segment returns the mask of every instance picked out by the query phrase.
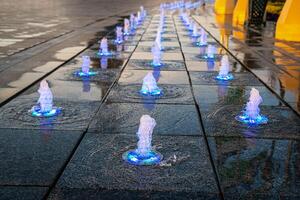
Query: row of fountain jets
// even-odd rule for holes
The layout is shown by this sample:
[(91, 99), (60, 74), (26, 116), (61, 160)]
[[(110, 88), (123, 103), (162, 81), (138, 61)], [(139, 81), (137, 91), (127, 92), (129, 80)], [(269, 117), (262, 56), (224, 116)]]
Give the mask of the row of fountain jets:
[[(217, 58), (216, 49), (212, 44), (208, 44), (206, 31), (202, 28), (200, 28), (200, 34), (198, 25), (190, 18), (188, 13), (182, 10), (187, 9), (196, 8), (202, 5), (201, 0), (195, 3), (180, 1), (175, 1), (177, 2), (166, 4), (161, 4), (160, 9), (160, 18), (155, 40), (152, 48), (153, 60), (151, 64), (155, 68), (165, 66), (161, 59), (164, 48), (161, 43), (162, 39), (162, 34), (164, 33), (165, 15), (166, 10), (180, 10), (180, 17), (183, 23), (187, 28), (193, 38), (198, 38), (197, 46), (206, 47), (206, 54), (202, 57), (208, 60), (214, 60)], [(153, 149), (151, 143), (153, 130), (156, 125), (156, 121), (148, 115), (143, 115), (140, 120), (139, 128), (137, 133), (138, 141), (136, 149), (125, 152), (122, 157), (127, 162), (134, 165), (152, 165), (160, 163), (163, 158), (161, 154)], [(60, 114), (63, 109), (53, 106), (53, 95), (46, 80), (42, 80), (38, 92), (40, 96), (37, 103), (30, 111), (31, 115), (37, 117), (51, 117)], [(268, 120), (266, 117), (260, 114), (259, 105), (263, 102), (258, 90), (252, 87), (249, 100), (242, 114), (235, 118), (239, 121), (251, 125), (265, 124)], [(131, 14), (129, 19), (124, 19), (124, 27), (117, 26), (116, 31), (116, 39), (114, 40), (115, 44), (122, 44), (124, 41), (124, 36), (133, 36), (135, 33), (139, 25), (142, 24), (147, 15), (146, 11), (142, 6), (136, 15)], [(162, 90), (157, 85), (156, 80), (150, 71), (144, 78), (140, 94), (150, 96), (159, 96), (163, 95)], [(219, 73), (215, 78), (220, 81), (229, 81), (235, 78), (233, 76), (229, 71), (229, 60), (227, 55), (223, 55), (221, 61)], [(83, 60), (81, 69), (75, 72), (75, 75), (81, 77), (92, 76), (98, 74), (90, 69), (90, 56), (82, 56)], [(101, 41), (99, 51), (97, 54), (98, 58), (114, 56), (117, 52), (109, 51), (107, 38), (103, 37)]]

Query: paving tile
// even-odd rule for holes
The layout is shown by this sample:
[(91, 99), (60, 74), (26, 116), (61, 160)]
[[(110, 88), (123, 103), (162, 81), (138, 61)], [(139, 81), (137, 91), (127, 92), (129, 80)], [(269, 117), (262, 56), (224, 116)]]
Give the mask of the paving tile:
[(218, 72), (190, 72), (190, 74), (191, 80), (193, 85), (219, 85), (238, 86), (261, 86), (263, 85), (255, 76), (248, 72), (238, 73), (232, 73), (234, 77), (234, 79), (230, 81), (220, 81), (215, 79), (215, 78), (218, 74)]
[(224, 194), (225, 199), (296, 199), (300, 197), (299, 167), (298, 163), (300, 158), (298, 153), (299, 147), (299, 141), (295, 140), (276, 140), (266, 139), (244, 138), (209, 137), (208, 140), (212, 155)]
[[(220, 61), (186, 61), (187, 70), (190, 71), (219, 71), (220, 65), (221, 65)], [(235, 60), (230, 60), (229, 71), (232, 72), (246, 72), (246, 69), (240, 64)]]
[[(202, 106), (209, 104), (219, 105), (245, 105), (248, 101), (250, 96), (250, 92), (252, 88), (251, 86), (233, 86), (221, 85), (217, 86), (213, 85), (193, 85), (193, 89), (196, 101)], [(259, 91), (263, 101), (260, 105), (272, 105), (270, 106), (284, 105), (281, 101), (265, 87), (261, 86), (254, 86)]]
[[(155, 72), (154, 77), (156, 77), (158, 84), (189, 84), (187, 73), (184, 71), (156, 71), (155, 69), (154, 74)], [(138, 83), (142, 83), (143, 78), (145, 77), (147, 73), (152, 71), (146, 70), (124, 70), (119, 80), (118, 81), (119, 84)]]
[[(162, 53), (162, 60), (165, 61), (183, 61), (183, 58), (181, 53), (173, 53), (165, 52), (167, 53)], [(153, 58), (153, 57), (152, 53), (148, 52), (134, 52), (131, 57), (131, 59), (149, 60), (152, 60)]]
[(48, 189), (47, 187), (35, 187), (9, 186), (0, 187), (0, 199), (3, 200), (10, 200), (14, 199), (15, 200), (42, 200)]
[(141, 91), (142, 84), (136, 84), (120, 85), (116, 84), (112, 89), (109, 94), (107, 98), (108, 103), (109, 102), (127, 102), (135, 103), (135, 102), (147, 104), (145, 103), (155, 104), (153, 103), (160, 104), (158, 103), (179, 104), (194, 104), (194, 102), (190, 87), (191, 86), (185, 85), (158, 85), (162, 90), (162, 95), (158, 96), (154, 96), (148, 95), (148, 96), (140, 94), (140, 89)]
[(205, 105), (200, 107), (204, 127), (207, 135), (214, 136), (234, 136), (245, 137), (249, 136), (257, 138), (273, 138), (296, 139), (300, 139), (300, 127), (299, 118), (290, 108), (282, 106), (260, 106), (260, 110), (261, 114), (265, 115), (269, 120), (267, 124), (256, 126), (249, 126), (235, 120), (235, 117), (239, 115), (244, 108), (244, 105)]
[(157, 122), (157, 126), (154, 132), (160, 135), (202, 135), (201, 127), (199, 123), (199, 119), (194, 105), (180, 105), (158, 104), (153, 104), (145, 103), (147, 104), (129, 103), (108, 103), (104, 104), (94, 118), (90, 126), (89, 131), (96, 132), (100, 134), (129, 134), (136, 133), (139, 125), (139, 120), (141, 116), (147, 114), (154, 118)]
[(115, 190), (139, 192), (156, 191), (174, 193), (178, 192), (181, 197), (181, 193), (190, 192), (189, 196), (195, 197), (196, 193), (206, 197), (215, 194), (215, 198), (218, 193), (204, 140), (200, 137), (161, 137), (154, 134), (153, 141), (154, 148), (164, 156), (164, 160), (160, 166), (137, 167), (129, 165), (122, 160), (122, 154), (129, 149), (135, 148), (136, 139), (134, 134), (130, 136), (118, 135), (108, 135), (101, 137), (96, 134), (87, 133), (81, 145), (69, 164), (63, 174), (51, 195), (53, 200), (58, 196), (63, 199), (73, 195), (74, 189), (83, 191), (83, 193), (77, 193), (78, 198), (89, 198), (89, 194), (93, 200), (97, 196), (97, 192), (102, 193), (100, 189), (112, 190), (116, 199), (123, 197), (123, 193)]
[[(71, 153), (82, 133), (78, 131), (55, 131), (50, 129), (33, 130), (11, 129), (0, 129), (0, 171), (0, 198), (2, 189), (1, 185), (15, 185), (50, 186), (55, 179)], [(25, 190), (24, 192), (30, 192), (30, 190)], [(15, 188), (17, 193), (18, 192), (17, 188)], [(40, 190), (44, 192), (44, 189)], [(23, 190), (19, 191), (23, 192)]]
[[(172, 47), (164, 46), (163, 49), (162, 53), (181, 53), (180, 48), (181, 47)], [(135, 53), (136, 52), (152, 52), (152, 47), (150, 46), (137, 46)]]
[(180, 61), (165, 61), (163, 62), (163, 66), (159, 67), (153, 67), (152, 62), (151, 60), (135, 60), (131, 59), (126, 66), (126, 69), (136, 70), (140, 69), (145, 70), (166, 71), (173, 71), (182, 70), (186, 70), (185, 65), (185, 63)]
[(37, 129), (35, 130), (43, 129), (64, 130), (84, 130), (86, 129), (91, 118), (100, 106), (100, 102), (72, 101), (69, 99), (65, 100), (65, 99), (54, 98), (54, 106), (62, 108), (62, 112), (58, 116), (46, 118), (32, 117), (29, 111), (36, 103), (38, 99), (28, 98), (17, 98), (0, 108), (0, 128), (25, 129)]

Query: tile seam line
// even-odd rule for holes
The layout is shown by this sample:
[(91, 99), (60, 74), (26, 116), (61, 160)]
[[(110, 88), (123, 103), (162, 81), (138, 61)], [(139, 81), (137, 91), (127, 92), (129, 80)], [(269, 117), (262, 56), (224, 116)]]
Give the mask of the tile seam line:
[[(147, 31), (144, 31), (137, 43), (134, 49), (130, 54), (130, 55), (124, 64), (118, 76), (119, 77), (116, 77), (113, 83), (109, 88), (104, 96), (100, 102), (100, 104), (90, 119), (90, 120), (86, 128), (83, 132), (76, 144), (72, 150), (68, 158), (64, 164), (61, 168), (60, 171), (55, 178), (55, 179), (51, 185), (50, 185), (48, 190), (44, 196), (44, 197), (42, 198), (46, 200), (49, 196), (51, 192), (55, 187), (66, 168), (69, 163), (76, 152), (82, 141), (88, 132), (88, 130), (92, 121), (95, 117), (98, 112), (99, 112), (106, 101), (107, 98), (112, 89), (115, 85), (121, 76), (130, 59), (132, 55), (136, 49), (142, 37), (145, 33)], [(109, 34), (114, 31), (112, 31), (107, 34), (108, 36)], [(146, 29), (147, 29), (150, 24), (149, 22), (149, 24)], [(152, 21), (152, 17), (151, 15), (151, 19)]]
[(205, 143), (207, 147), (208, 156), (211, 163), (212, 168), (214, 175), (217, 187), (218, 188), (220, 197), (224, 200), (225, 199), (224, 196), (220, 182), (219, 178), (214, 162), (209, 145), (208, 140), (204, 127), (204, 125), (200, 109), (199, 105), (198, 105), (194, 94), (194, 90), (192, 86), (192, 83), (189, 71), (188, 70), (186, 64), (185, 56), (182, 50), (182, 44), (179, 38), (177, 26), (174, 19), (174, 15), (172, 13), (172, 18), (176, 32), (177, 37), (179, 44), (181, 52), (183, 58), (186, 71), (188, 75), (189, 82), (191, 89), (192, 94), (198, 116), (198, 121), (200, 122), (202, 133), (203, 131), (203, 136)]
[(193, 17), (194, 21), (204, 29), (219, 45), (225, 49), (227, 53), (228, 53), (240, 64), (249, 72), (253, 75), (270, 91), (279, 99), (288, 107), (299, 117), (300, 117), (300, 113), (298, 113), (288, 102), (283, 99), (270, 87), (255, 74), (249, 67), (245, 65), (230, 51), (224, 45), (220, 43), (220, 41), (215, 38), (206, 28), (195, 19), (195, 15), (191, 16)]

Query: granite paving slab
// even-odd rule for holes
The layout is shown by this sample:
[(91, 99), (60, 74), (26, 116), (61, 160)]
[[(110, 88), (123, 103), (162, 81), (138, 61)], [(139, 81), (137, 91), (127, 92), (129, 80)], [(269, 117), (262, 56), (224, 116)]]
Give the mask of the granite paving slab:
[(180, 105), (158, 104), (153, 104), (145, 103), (147, 104), (133, 103), (107, 103), (103, 104), (99, 111), (94, 118), (89, 128), (89, 132), (96, 132), (100, 134), (129, 134), (136, 133), (138, 129), (140, 116), (148, 114), (156, 120), (157, 125), (154, 131), (154, 134), (165, 135), (201, 135), (202, 133), (201, 127), (196, 109), (195, 105)]
[(126, 163), (122, 160), (122, 154), (126, 151), (136, 147), (136, 139), (133, 133), (131, 136), (117, 135), (105, 135), (101, 137), (97, 134), (88, 133), (85, 137), (81, 145), (63, 174), (51, 195), (51, 199), (62, 198), (67, 198), (72, 195), (75, 189), (83, 191), (77, 198), (90, 198), (84, 195), (91, 195), (91, 198), (95, 198), (97, 192), (101, 192), (102, 189), (111, 190), (118, 190), (122, 192), (113, 192), (115, 199), (123, 198), (122, 191), (126, 190), (139, 192), (148, 191), (154, 192), (154, 191), (174, 193), (188, 192), (192, 197), (198, 194), (206, 197), (213, 194), (217, 198), (218, 192), (205, 143), (201, 137), (176, 137), (158, 136), (154, 134), (153, 139), (154, 148), (164, 156), (164, 160), (160, 165), (156, 166), (139, 167), (130, 165)]
[(176, 70), (182, 71), (186, 70), (185, 65), (185, 63), (180, 61), (164, 61), (162, 66), (160, 67), (153, 67), (152, 62), (151, 60), (137, 60), (131, 59), (126, 66), (126, 69), (131, 70), (136, 70), (140, 69), (145, 70), (164, 71), (178, 71)]
[[(219, 86), (211, 85), (193, 85), (193, 89), (196, 101), (199, 105), (204, 107), (209, 104), (219, 105), (245, 105), (249, 100), (250, 92), (253, 87), (249, 86), (237, 86), (217, 85)], [(254, 86), (259, 92), (263, 100), (263, 102), (259, 105), (279, 106), (284, 104), (271, 92), (265, 87), (261, 86)]]
[(220, 181), (222, 190), (223, 190), (225, 199), (298, 199), (300, 196), (299, 167), (298, 163), (300, 159), (298, 151), (299, 147), (299, 140), (273, 140), (269, 139), (241, 138), (209, 137), (208, 141)]
[[(156, 77), (158, 84), (189, 84), (189, 82), (187, 72), (183, 71), (164, 71), (154, 70), (153, 72), (153, 76)], [(147, 73), (152, 71), (146, 70), (129, 70), (125, 69), (121, 75), (120, 79), (118, 81), (119, 84), (125, 84), (142, 83), (143, 78), (147, 75)]]
[(162, 94), (158, 96), (144, 95), (143, 96), (140, 92), (142, 85), (143, 84), (136, 84), (120, 85), (116, 84), (112, 89), (109, 94), (107, 98), (108, 103), (109, 102), (113, 102), (140, 103), (144, 103), (144, 104), (148, 103), (152, 104), (156, 103), (157, 104), (161, 103), (176, 104), (194, 104), (194, 102), (190, 87), (191, 86), (185, 85), (158, 85), (161, 89), (162, 90)]
[(0, 108), (0, 128), (22, 129), (37, 130), (41, 129), (64, 130), (84, 130), (86, 129), (91, 118), (100, 106), (99, 102), (76, 101), (72, 101), (69, 99), (64, 99), (54, 98), (54, 106), (62, 108), (62, 112), (58, 115), (53, 117), (43, 118), (37, 117), (33, 117), (29, 111), (36, 103), (38, 99), (26, 98), (17, 98)]
[(48, 189), (47, 187), (39, 187), (11, 186), (5, 186), (1, 187), (0, 185), (0, 199), (3, 200), (42, 200), (46, 193)]
[[(80, 137), (83, 132), (77, 131), (55, 131), (50, 128), (37, 130), (13, 129), (2, 129), (1, 127), (0, 132), (0, 200), (2, 190), (1, 185), (6, 185), (49, 186), (52, 184), (65, 163)], [(15, 188), (17, 193), (18, 192), (17, 188)], [(45, 188), (40, 191), (46, 190)], [(27, 190), (23, 191), (27, 193)]]
[(215, 79), (215, 78), (218, 74), (218, 72), (190, 72), (190, 74), (191, 80), (193, 85), (219, 85), (238, 86), (263, 86), (263, 84), (252, 74), (248, 72), (236, 73), (232, 73), (234, 77), (234, 79), (230, 81), (220, 81)]
[(300, 139), (300, 127), (299, 118), (290, 108), (282, 106), (260, 106), (260, 113), (266, 116), (269, 120), (267, 124), (256, 126), (249, 126), (235, 120), (235, 117), (241, 114), (241, 111), (244, 109), (245, 105), (205, 105), (200, 107), (200, 109), (206, 134), (210, 136), (223, 136), (227, 137), (234, 136), (245, 137), (249, 136), (257, 138), (272, 138), (295, 139)]

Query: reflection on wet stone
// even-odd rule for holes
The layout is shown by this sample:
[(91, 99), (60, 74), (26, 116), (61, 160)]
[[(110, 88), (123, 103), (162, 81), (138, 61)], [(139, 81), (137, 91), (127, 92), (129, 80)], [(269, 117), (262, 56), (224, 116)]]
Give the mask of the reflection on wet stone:
[(243, 138), (233, 138), (211, 137), (208, 139), (210, 148), (212, 149), (212, 156), (217, 169), (218, 175), (220, 177), (221, 185), (225, 195), (225, 198), (232, 199), (250, 198), (257, 199), (261, 198), (266, 199), (272, 198), (279, 199), (291, 199), (298, 197), (300, 184), (297, 180), (300, 178), (298, 161), (300, 160), (298, 154), (299, 148), (299, 142), (292, 140), (276, 140), (258, 139), (249, 137)]

